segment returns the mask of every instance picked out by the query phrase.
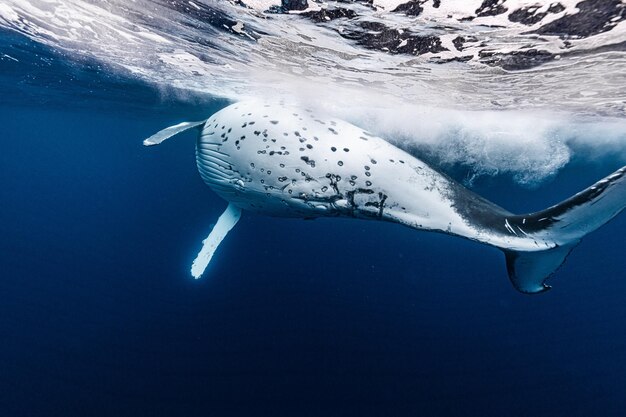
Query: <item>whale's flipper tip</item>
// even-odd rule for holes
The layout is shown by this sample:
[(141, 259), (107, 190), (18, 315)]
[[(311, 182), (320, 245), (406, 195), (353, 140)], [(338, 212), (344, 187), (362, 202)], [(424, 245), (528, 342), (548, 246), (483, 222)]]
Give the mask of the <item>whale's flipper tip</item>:
[(199, 279), (201, 277), (208, 266), (217, 248), (227, 234), (237, 223), (241, 216), (241, 209), (230, 203), (226, 209), (220, 217), (207, 238), (203, 241), (203, 245), (201, 250), (193, 262), (191, 269), (191, 274), (195, 279)]
[(151, 136), (143, 141), (143, 146), (152, 146), (157, 145), (163, 142), (168, 139), (173, 137), (181, 133), (193, 128), (201, 128), (206, 121), (205, 119), (201, 121), (189, 122), (183, 122), (173, 126), (168, 127), (162, 130)]

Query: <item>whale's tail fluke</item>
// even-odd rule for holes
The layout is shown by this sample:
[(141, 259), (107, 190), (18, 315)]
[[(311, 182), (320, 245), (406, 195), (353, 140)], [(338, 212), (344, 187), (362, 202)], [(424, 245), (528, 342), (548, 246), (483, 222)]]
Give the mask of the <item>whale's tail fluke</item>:
[(606, 223), (626, 208), (626, 166), (559, 204), (538, 212), (525, 215), (505, 216), (506, 229), (518, 236), (523, 235), (530, 239), (554, 243), (548, 249), (533, 251), (521, 251), (502, 248), (505, 254), (509, 276), (515, 288), (524, 293), (537, 293), (545, 291), (550, 288), (545, 282), (563, 263), (571, 251), (583, 237)]

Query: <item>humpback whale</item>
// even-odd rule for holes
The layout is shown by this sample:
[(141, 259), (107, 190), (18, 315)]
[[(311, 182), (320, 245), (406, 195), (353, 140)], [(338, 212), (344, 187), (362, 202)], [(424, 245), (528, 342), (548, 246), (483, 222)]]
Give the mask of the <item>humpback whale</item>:
[(483, 198), (425, 163), (377, 136), (348, 122), (319, 114), (309, 109), (254, 101), (231, 104), (203, 121), (181, 123), (167, 128), (144, 140), (146, 146), (156, 145), (189, 129), (199, 129), (196, 145), (196, 163), (202, 180), (229, 204), (207, 238), (191, 269), (192, 276), (201, 277), (222, 239), (235, 226), (243, 210), (271, 216), (306, 218), (339, 216), (399, 223), (414, 229), (445, 233), (496, 247), (504, 252), (509, 277), (515, 289), (528, 294), (543, 292), (551, 288), (546, 282), (585, 235), (600, 227), (621, 212), (626, 205), (626, 166), (563, 202), (535, 213), (516, 215)]

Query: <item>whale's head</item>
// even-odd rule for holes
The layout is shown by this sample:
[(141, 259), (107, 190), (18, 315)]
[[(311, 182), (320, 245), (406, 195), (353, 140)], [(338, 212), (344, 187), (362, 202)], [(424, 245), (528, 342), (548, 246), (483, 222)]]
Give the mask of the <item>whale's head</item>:
[(376, 171), (381, 172), (374, 157), (380, 147), (391, 147), (387, 143), (344, 121), (326, 117), (311, 110), (291, 108), (285, 105), (256, 102), (245, 102), (230, 106), (211, 116), (203, 126), (196, 145), (196, 155), (197, 167), (204, 182), (223, 198), (243, 209), (277, 216), (312, 217), (350, 213), (356, 197), (380, 201), (379, 191), (376, 187)]

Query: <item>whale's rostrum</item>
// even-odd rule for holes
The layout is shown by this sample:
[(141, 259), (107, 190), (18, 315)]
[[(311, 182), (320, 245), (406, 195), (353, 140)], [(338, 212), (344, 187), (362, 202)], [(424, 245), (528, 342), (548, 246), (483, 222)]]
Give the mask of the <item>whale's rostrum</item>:
[(251, 101), (233, 104), (217, 112), (205, 121), (182, 123), (163, 130), (143, 141), (146, 146), (155, 145), (188, 129), (196, 128), (200, 131), (196, 144), (197, 167), (204, 182), (230, 204), (208, 237), (191, 271), (195, 278), (201, 275), (222, 239), (237, 222), (242, 210), (273, 216), (309, 218), (339, 216), (394, 222), (419, 230), (442, 232), (497, 247), (505, 253), (508, 273), (515, 288), (524, 293), (539, 293), (551, 288), (545, 283), (585, 235), (603, 225), (626, 207), (626, 166), (574, 196), (552, 207), (535, 213), (516, 215), (483, 198), (387, 141), (347, 122), (302, 108)]

